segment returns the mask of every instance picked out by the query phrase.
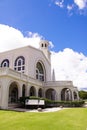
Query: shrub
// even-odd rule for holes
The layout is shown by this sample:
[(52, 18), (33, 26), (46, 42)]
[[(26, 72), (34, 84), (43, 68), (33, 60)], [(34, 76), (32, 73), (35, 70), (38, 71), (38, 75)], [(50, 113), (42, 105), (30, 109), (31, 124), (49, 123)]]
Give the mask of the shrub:
[(30, 96), (29, 99), (38, 99), (36, 100), (42, 99), (40, 97), (32, 96)]
[(31, 96), (29, 97), (20, 97), (20, 99), (19, 100), (22, 105), (25, 106), (25, 100), (28, 99), (35, 99), (33, 100), (37, 99), (35, 100), (40, 100), (40, 99), (45, 101), (45, 107), (57, 107), (61, 106), (66, 107), (79, 107), (83, 106), (84, 102), (85, 103), (83, 100), (79, 101), (56, 101), (45, 98), (35, 97), (36, 96)]
[(84, 102), (85, 101), (54, 101), (45, 99), (45, 106), (48, 107), (54, 107), (52, 106), (57, 107), (61, 106), (66, 107), (79, 107), (83, 106)]
[(29, 99), (29, 97), (21, 97), (20, 96), (19, 101), (24, 108), (25, 104), (26, 99)]

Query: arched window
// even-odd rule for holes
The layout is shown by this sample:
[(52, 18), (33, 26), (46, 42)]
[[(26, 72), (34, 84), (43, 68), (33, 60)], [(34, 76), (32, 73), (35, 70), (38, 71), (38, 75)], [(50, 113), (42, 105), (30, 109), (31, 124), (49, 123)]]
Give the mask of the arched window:
[(47, 44), (45, 44), (45, 47), (47, 47)]
[(31, 86), (29, 94), (29, 96), (36, 96), (36, 90), (34, 86)]
[(45, 77), (44, 79), (44, 69), (41, 63), (39, 61), (36, 65), (36, 79), (39, 79), (40, 81), (44, 81)]
[(42, 46), (43, 48), (43, 43)]
[(9, 67), (9, 61), (10, 60), (6, 59), (2, 61), (1, 66), (2, 67)]
[(25, 58), (22, 56), (19, 57), (15, 60), (14, 69), (17, 71), (24, 73), (25, 69)]

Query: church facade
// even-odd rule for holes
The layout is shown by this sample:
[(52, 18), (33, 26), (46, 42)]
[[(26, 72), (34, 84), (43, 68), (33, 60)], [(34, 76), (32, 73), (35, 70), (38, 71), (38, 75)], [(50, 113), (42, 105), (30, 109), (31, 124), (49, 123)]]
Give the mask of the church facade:
[(39, 44), (39, 49), (33, 48), (35, 47), (28, 46), (12, 50), (0, 53), (0, 108), (3, 109), (8, 109), (9, 105), (13, 103), (17, 103), (19, 98), (23, 96), (32, 96), (48, 98), (48, 99), (61, 101), (62, 100), (71, 100), (69, 101), (79, 100), (78, 92), (77, 87), (73, 86), (73, 85), (72, 81), (55, 81), (55, 77), (54, 74), (55, 73), (51, 74), (51, 54), (48, 48), (49, 44), (49, 42), (45, 40), (41, 40)]

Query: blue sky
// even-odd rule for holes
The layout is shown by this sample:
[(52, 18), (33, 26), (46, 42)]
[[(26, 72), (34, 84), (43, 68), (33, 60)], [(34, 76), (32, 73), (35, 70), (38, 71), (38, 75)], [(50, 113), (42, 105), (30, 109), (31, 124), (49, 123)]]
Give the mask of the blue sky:
[(87, 0), (0, 0), (0, 51), (3, 51), (8, 50), (13, 47), (14, 48), (19, 46), (18, 44), (24, 45), (28, 44), (33, 41), (34, 43), (43, 38), (49, 41), (51, 41), (54, 46), (55, 47), (51, 48), (52, 54), (52, 66), (55, 70), (56, 75), (56, 79), (63, 80), (72, 80), (77, 87), (82, 88), (87, 88)]
[[(76, 51), (84, 53), (86, 56), (87, 54), (87, 49), (86, 51), (87, 45), (87, 35), (86, 37), (87, 31), (87, 18), (86, 11), (83, 10), (84, 9), (80, 9), (80, 11), (78, 5), (76, 9), (76, 6), (70, 13), (69, 10), (65, 7), (69, 4), (75, 3), (72, 1), (74, 0), (69, 0), (66, 4), (66, 0), (65, 1), (65, 5), (64, 9), (62, 6), (61, 9), (58, 5), (54, 4), (59, 1), (53, 0), (1, 0), (0, 3), (0, 23), (8, 25), (18, 29), (24, 33), (25, 35), (27, 31), (36, 32), (43, 36), (44, 38), (53, 42), (55, 51), (63, 50), (65, 48), (71, 48), (75, 50)], [(81, 10), (83, 12), (81, 15)], [(62, 0), (58, 0), (60, 1)]]

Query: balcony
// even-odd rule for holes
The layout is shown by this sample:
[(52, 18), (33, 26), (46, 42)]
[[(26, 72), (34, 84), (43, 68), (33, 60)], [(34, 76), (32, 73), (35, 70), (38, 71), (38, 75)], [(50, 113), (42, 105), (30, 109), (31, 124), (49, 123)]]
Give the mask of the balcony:
[(10, 76), (8, 77), (13, 78), (14, 78), (18, 80), (21, 80), (25, 82), (30, 83), (41, 86), (43, 85), (43, 82), (37, 80), (33, 78), (28, 76), (29, 75), (26, 75), (23, 73), (18, 72), (14, 70), (7, 67), (0, 67), (0, 77)]
[(66, 87), (64, 86), (70, 87), (68, 86), (73, 86), (73, 85), (72, 81), (49, 81), (43, 84), (45, 85), (43, 86), (48, 87), (52, 87), (50, 86), (59, 87), (64, 87), (62, 86)]

